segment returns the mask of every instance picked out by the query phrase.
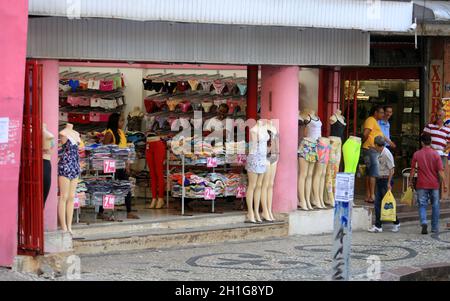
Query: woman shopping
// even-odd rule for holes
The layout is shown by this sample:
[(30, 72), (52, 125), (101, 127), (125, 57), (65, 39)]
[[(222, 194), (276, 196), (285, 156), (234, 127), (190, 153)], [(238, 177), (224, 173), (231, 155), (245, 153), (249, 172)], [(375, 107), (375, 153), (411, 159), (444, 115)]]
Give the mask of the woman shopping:
[[(122, 129), (124, 126), (124, 117), (117, 113), (110, 114), (103, 142), (104, 145), (115, 144), (122, 148), (127, 148), (127, 140), (124, 133)], [(127, 213), (127, 219), (139, 219), (139, 217), (131, 212), (131, 192), (129, 192), (125, 198), (125, 202)], [(117, 169), (116, 174), (116, 178), (119, 180), (128, 180), (129, 178), (128, 174), (129, 170), (129, 164), (127, 161), (126, 170), (122, 169)], [(104, 219), (111, 220), (104, 215), (104, 210), (101, 205), (99, 212), (98, 217)]]

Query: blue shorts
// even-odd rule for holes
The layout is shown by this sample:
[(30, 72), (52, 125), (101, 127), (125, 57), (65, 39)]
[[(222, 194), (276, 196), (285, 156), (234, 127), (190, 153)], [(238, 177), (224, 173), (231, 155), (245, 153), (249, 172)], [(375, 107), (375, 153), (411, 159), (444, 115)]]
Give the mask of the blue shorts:
[(378, 157), (379, 159), (379, 154), (376, 150), (372, 149), (363, 149), (363, 156), (364, 162), (366, 166), (366, 175), (370, 177), (378, 177), (379, 175), (379, 164)]

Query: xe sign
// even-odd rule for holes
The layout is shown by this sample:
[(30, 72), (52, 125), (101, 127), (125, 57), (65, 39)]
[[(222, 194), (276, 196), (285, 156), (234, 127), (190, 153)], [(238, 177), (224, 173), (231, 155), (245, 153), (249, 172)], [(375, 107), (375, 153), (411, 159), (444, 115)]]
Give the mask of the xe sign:
[(432, 112), (436, 112), (437, 109), (440, 104), (442, 95), (442, 80), (443, 64), (441, 60), (432, 60), (430, 66), (430, 75), (429, 88), (431, 96), (430, 96), (432, 107)]

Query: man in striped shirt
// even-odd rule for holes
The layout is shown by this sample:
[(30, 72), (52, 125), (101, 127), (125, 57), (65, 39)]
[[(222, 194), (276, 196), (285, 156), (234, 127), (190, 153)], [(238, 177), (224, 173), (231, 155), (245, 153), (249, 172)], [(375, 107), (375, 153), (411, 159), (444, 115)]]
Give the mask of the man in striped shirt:
[(444, 168), (447, 164), (447, 156), (446, 152), (450, 147), (450, 128), (444, 125), (444, 120), (446, 115), (443, 110), (438, 110), (440, 111), (436, 112), (434, 120), (424, 128), (423, 132), (431, 134), (432, 140), (431, 147), (438, 152), (441, 157)]
[[(430, 134), (432, 139), (431, 146), (440, 155), (445, 173), (447, 170), (447, 153), (450, 148), (450, 128), (444, 125), (446, 114), (444, 110), (440, 109), (435, 114), (430, 123), (424, 128), (423, 132)], [(448, 199), (448, 192), (441, 192), (442, 199)]]

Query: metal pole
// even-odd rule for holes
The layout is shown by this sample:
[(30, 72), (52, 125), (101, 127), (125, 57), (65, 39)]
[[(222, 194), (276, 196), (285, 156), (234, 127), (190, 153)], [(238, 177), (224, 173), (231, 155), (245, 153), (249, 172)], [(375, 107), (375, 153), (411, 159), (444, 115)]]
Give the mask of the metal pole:
[(166, 181), (166, 197), (167, 209), (169, 209), (169, 200), (170, 182), (169, 167), (169, 163), (170, 153), (169, 148), (167, 148), (166, 157), (166, 176), (167, 174)]
[(185, 199), (184, 201), (185, 195), (185, 184), (184, 186), (185, 178), (185, 164), (184, 155), (181, 155), (182, 161), (182, 215), (186, 214), (185, 213), (185, 207), (184, 209), (185, 203)]

